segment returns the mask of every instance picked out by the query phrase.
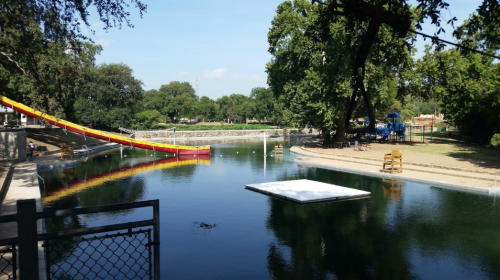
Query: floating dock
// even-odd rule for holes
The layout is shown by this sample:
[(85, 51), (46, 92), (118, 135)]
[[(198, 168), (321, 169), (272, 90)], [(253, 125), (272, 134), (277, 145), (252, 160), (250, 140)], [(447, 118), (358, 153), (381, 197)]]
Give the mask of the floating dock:
[(302, 204), (354, 199), (367, 198), (372, 194), (369, 192), (359, 190), (310, 180), (304, 179), (299, 180), (283, 181), (246, 185), (246, 189), (272, 196), (297, 203)]

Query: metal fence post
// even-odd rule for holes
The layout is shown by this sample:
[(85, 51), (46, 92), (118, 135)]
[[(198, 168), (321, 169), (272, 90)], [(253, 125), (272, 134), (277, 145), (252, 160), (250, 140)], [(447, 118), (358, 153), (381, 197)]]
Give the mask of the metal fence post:
[(155, 200), (157, 201), (154, 201), (153, 210), (153, 220), (155, 221), (154, 230), (154, 279), (157, 280), (161, 279), (160, 276), (160, 219), (159, 214), (160, 216), (159, 207), (159, 200)]
[(31, 199), (27, 200), (17, 200), (17, 207), (18, 242), (19, 250), (19, 272), (20, 280), (38, 280), (39, 275), (38, 256), (37, 229), (37, 220), (36, 203), (35, 199)]

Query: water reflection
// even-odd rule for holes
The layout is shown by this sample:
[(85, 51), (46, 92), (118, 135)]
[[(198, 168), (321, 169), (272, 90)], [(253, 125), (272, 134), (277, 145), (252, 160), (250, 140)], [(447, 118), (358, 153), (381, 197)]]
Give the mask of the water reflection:
[(396, 201), (400, 199), (402, 194), (402, 188), (403, 182), (399, 180), (396, 180), (382, 179), (383, 184), (384, 188), (383, 189), (384, 193), (384, 197), (389, 197), (392, 199)]
[[(80, 180), (74, 181), (75, 175), (75, 169), (70, 169), (62, 170), (61, 180), (64, 186), (46, 194), (43, 201), (44, 207), (48, 207), (58, 200), (79, 193), (80, 206), (104, 205), (115, 203), (132, 202), (141, 199), (144, 187), (140, 181), (134, 180), (127, 184), (121, 180), (146, 172), (160, 170), (188, 165), (203, 164), (210, 164), (210, 155), (200, 155), (196, 157), (190, 156), (182, 156), (157, 160), (139, 164), (129, 167), (124, 167), (120, 169), (104, 173)], [(92, 188), (108, 183), (106, 190), (107, 194), (101, 194), (95, 198), (95, 193)], [(175, 172), (176, 176), (186, 176), (181, 172)], [(108, 193), (114, 193), (118, 192), (121, 195), (113, 195)], [(133, 196), (125, 200), (124, 196)], [(101, 193), (102, 189), (97, 192)]]
[[(500, 247), (492, 244), (500, 244), (500, 226), (498, 220), (500, 212), (500, 205), (491, 204), (491, 197), (433, 188), (430, 194), (424, 186), (412, 186), (409, 190), (402, 181), (385, 180), (361, 176), (344, 177), (339, 171), (327, 174), (324, 170), (312, 168), (292, 176), (286, 176), (280, 179), (313, 178), (335, 184), (357, 186), (373, 193), (371, 200), (324, 203), (315, 205), (299, 205), (273, 198), (269, 200), (270, 211), (267, 221), (267, 228), (273, 232), (278, 241), (270, 243), (267, 260), (269, 271), (275, 279), (500, 279), (500, 267), (497, 262), (500, 251)], [(402, 188), (411, 194), (403, 197)]]

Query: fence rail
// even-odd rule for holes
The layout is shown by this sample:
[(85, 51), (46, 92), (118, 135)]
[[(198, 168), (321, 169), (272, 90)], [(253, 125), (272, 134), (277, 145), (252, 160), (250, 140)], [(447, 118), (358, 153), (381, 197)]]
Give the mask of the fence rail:
[[(20, 200), (17, 204), (17, 214), (13, 215), (0, 216), (0, 223), (17, 222), (18, 230), (18, 237), (0, 240), (0, 279), (6, 275), (10, 279), (16, 279), (16, 272), (19, 268), (19, 275), (21, 280), (39, 279), (38, 262), (38, 241), (43, 242), (46, 269), (44, 278), (51, 279), (110, 279), (160, 279), (160, 270), (159, 261), (160, 257), (159, 244), (160, 237), (159, 228), (159, 201), (155, 200), (104, 206), (36, 212), (35, 200)], [(37, 234), (37, 220), (123, 210), (136, 209), (146, 207), (152, 207), (153, 219), (132, 222)]]

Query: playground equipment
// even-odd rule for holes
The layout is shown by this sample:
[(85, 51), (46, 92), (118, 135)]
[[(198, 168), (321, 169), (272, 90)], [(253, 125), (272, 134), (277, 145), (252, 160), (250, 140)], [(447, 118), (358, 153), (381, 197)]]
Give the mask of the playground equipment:
[(376, 133), (382, 135), (382, 138), (378, 141), (380, 142), (386, 140), (394, 130), (395, 134), (396, 133), (398, 139), (404, 139), (406, 138), (405, 133), (406, 129), (406, 125), (402, 122), (401, 117), (398, 113), (393, 112), (388, 114), (387, 118), (388, 120), (388, 124), (384, 127), (385, 126), (380, 126), (376, 128)]
[(64, 120), (58, 119), (53, 116), (49, 115), (33, 109), (27, 106), (0, 95), (0, 104), (8, 107), (34, 118), (41, 118), (51, 124), (76, 133), (81, 134), (85, 137), (88, 136), (121, 144), (146, 149), (163, 152), (178, 154), (210, 154), (210, 146), (200, 146), (196, 147), (190, 146), (183, 146), (137, 140), (116, 135), (107, 133), (97, 130), (92, 129), (69, 122)]

